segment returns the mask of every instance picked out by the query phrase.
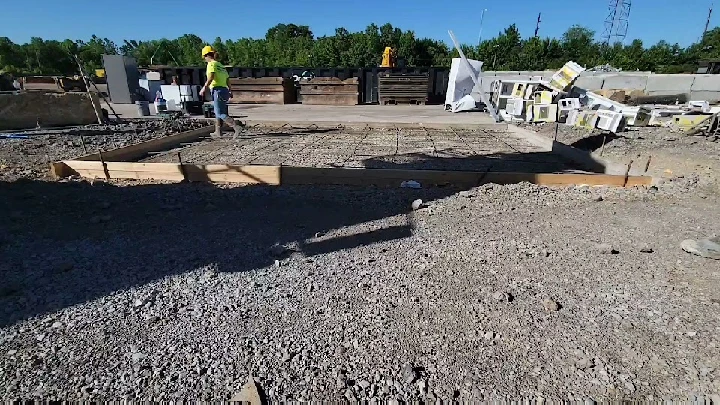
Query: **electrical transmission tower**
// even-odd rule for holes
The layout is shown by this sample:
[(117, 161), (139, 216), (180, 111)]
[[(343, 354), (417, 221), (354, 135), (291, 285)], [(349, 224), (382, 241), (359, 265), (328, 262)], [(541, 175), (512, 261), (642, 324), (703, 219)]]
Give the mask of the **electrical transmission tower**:
[(605, 43), (610, 44), (617, 42), (622, 42), (626, 36), (628, 28), (628, 23), (631, 5), (631, 0), (609, 0), (609, 14), (605, 21), (604, 28), (603, 39)]
[(708, 14), (706, 22), (703, 33), (701, 38), (701, 42), (704, 42), (705, 36), (708, 30), (709, 25), (711, 20), (712, 13), (714, 4), (711, 4)]

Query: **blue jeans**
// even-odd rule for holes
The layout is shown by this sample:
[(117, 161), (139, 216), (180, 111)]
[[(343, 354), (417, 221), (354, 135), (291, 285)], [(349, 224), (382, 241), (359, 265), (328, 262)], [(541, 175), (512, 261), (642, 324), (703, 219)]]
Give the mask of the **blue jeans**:
[(220, 119), (224, 120), (228, 119), (228, 108), (227, 104), (230, 98), (229, 89), (224, 87), (217, 87), (212, 89), (214, 111), (216, 119)]

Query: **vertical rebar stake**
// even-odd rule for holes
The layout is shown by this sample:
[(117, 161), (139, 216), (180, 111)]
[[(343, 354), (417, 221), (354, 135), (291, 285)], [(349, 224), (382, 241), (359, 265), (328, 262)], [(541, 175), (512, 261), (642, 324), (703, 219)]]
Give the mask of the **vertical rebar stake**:
[(110, 177), (106, 162), (105, 161), (101, 150), (98, 150), (98, 154), (102, 165), (104, 174), (106, 178), (106, 180), (110, 181)]
[(183, 177), (183, 181), (188, 181), (187, 175), (181, 157), (181, 152), (177, 152), (177, 156), (178, 158), (180, 171)]

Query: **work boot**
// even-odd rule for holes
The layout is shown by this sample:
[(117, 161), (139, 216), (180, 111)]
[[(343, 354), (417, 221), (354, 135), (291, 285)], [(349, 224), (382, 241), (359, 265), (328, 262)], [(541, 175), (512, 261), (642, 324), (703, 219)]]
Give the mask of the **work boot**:
[(215, 122), (215, 130), (213, 134), (213, 136), (220, 137), (222, 134), (222, 127), (223, 121), (220, 119), (216, 119)]
[(236, 121), (232, 118), (230, 116), (227, 120), (228, 125), (234, 130), (234, 138), (236, 138), (241, 134), (242, 130), (242, 126)]

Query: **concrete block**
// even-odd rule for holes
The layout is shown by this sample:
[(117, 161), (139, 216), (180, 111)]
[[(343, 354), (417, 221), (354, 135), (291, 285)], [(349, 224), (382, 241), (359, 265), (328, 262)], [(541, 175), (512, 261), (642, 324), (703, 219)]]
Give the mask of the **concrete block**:
[(564, 118), (566, 124), (570, 126), (574, 126), (578, 119), (581, 112), (582, 111), (576, 110), (569, 110)]
[(699, 110), (704, 113), (709, 113), (710, 109), (709, 101), (703, 100), (691, 101), (687, 102), (689, 106)]
[(628, 126), (643, 127), (648, 126), (651, 116), (651, 111), (644, 107), (625, 107), (622, 111)]
[(646, 93), (653, 95), (689, 94), (691, 90), (695, 79), (694, 75), (688, 75), (676, 74), (674, 75), (652, 75), (648, 76), (645, 89)]
[(512, 98), (508, 100), (505, 110), (509, 114), (516, 117), (525, 117), (526, 108), (532, 105), (530, 101), (519, 98)]
[(549, 83), (552, 88), (561, 91), (567, 91), (579, 75), (581, 72), (585, 70), (583, 67), (572, 61), (568, 61), (560, 70), (553, 75)]
[(568, 110), (579, 109), (581, 108), (581, 104), (579, 99), (577, 98), (567, 98), (559, 100), (558, 105), (559, 105), (559, 109), (563, 111)]
[(553, 99), (553, 92), (547, 91), (537, 91), (533, 93), (533, 99), (535, 104), (551, 104)]
[(712, 115), (674, 115), (672, 118), (674, 126), (684, 131), (687, 131), (695, 127), (705, 121), (709, 119)]
[(603, 77), (604, 80), (602, 89), (629, 89), (633, 90), (637, 89), (641, 90), (645, 90), (647, 85), (648, 76), (642, 75), (609, 75)]
[[(48, 127), (76, 125), (85, 125), (97, 123), (96, 109), (87, 93), (51, 93), (30, 92), (17, 94), (0, 94), (0, 129), (20, 129), (35, 128), (38, 123), (42, 126)], [(97, 94), (92, 94), (93, 101), (99, 110), (100, 103)]]
[(691, 87), (691, 91), (695, 91), (720, 92), (720, 75), (694, 75), (694, 79), (693, 83)]
[(619, 112), (612, 111), (606, 110), (599, 110), (595, 112), (598, 119), (596, 125), (597, 128), (609, 131), (613, 133), (621, 132), (624, 128), (625, 124), (625, 120), (623, 114)]
[(535, 104), (533, 107), (533, 122), (556, 122), (557, 116), (558, 107), (556, 104), (540, 105)]
[(604, 79), (602, 77), (584, 76), (581, 75), (575, 82), (574, 86), (589, 90), (598, 90), (603, 88)]
[[(580, 111), (576, 118), (574, 120), (574, 126), (578, 128), (582, 128), (591, 130), (595, 129), (598, 119), (598, 117), (595, 110), (587, 110), (585, 111)], [(567, 119), (570, 121), (570, 118)]]
[(720, 102), (720, 91), (693, 90), (690, 94), (690, 98), (694, 100), (705, 100), (711, 103), (715, 103)]

